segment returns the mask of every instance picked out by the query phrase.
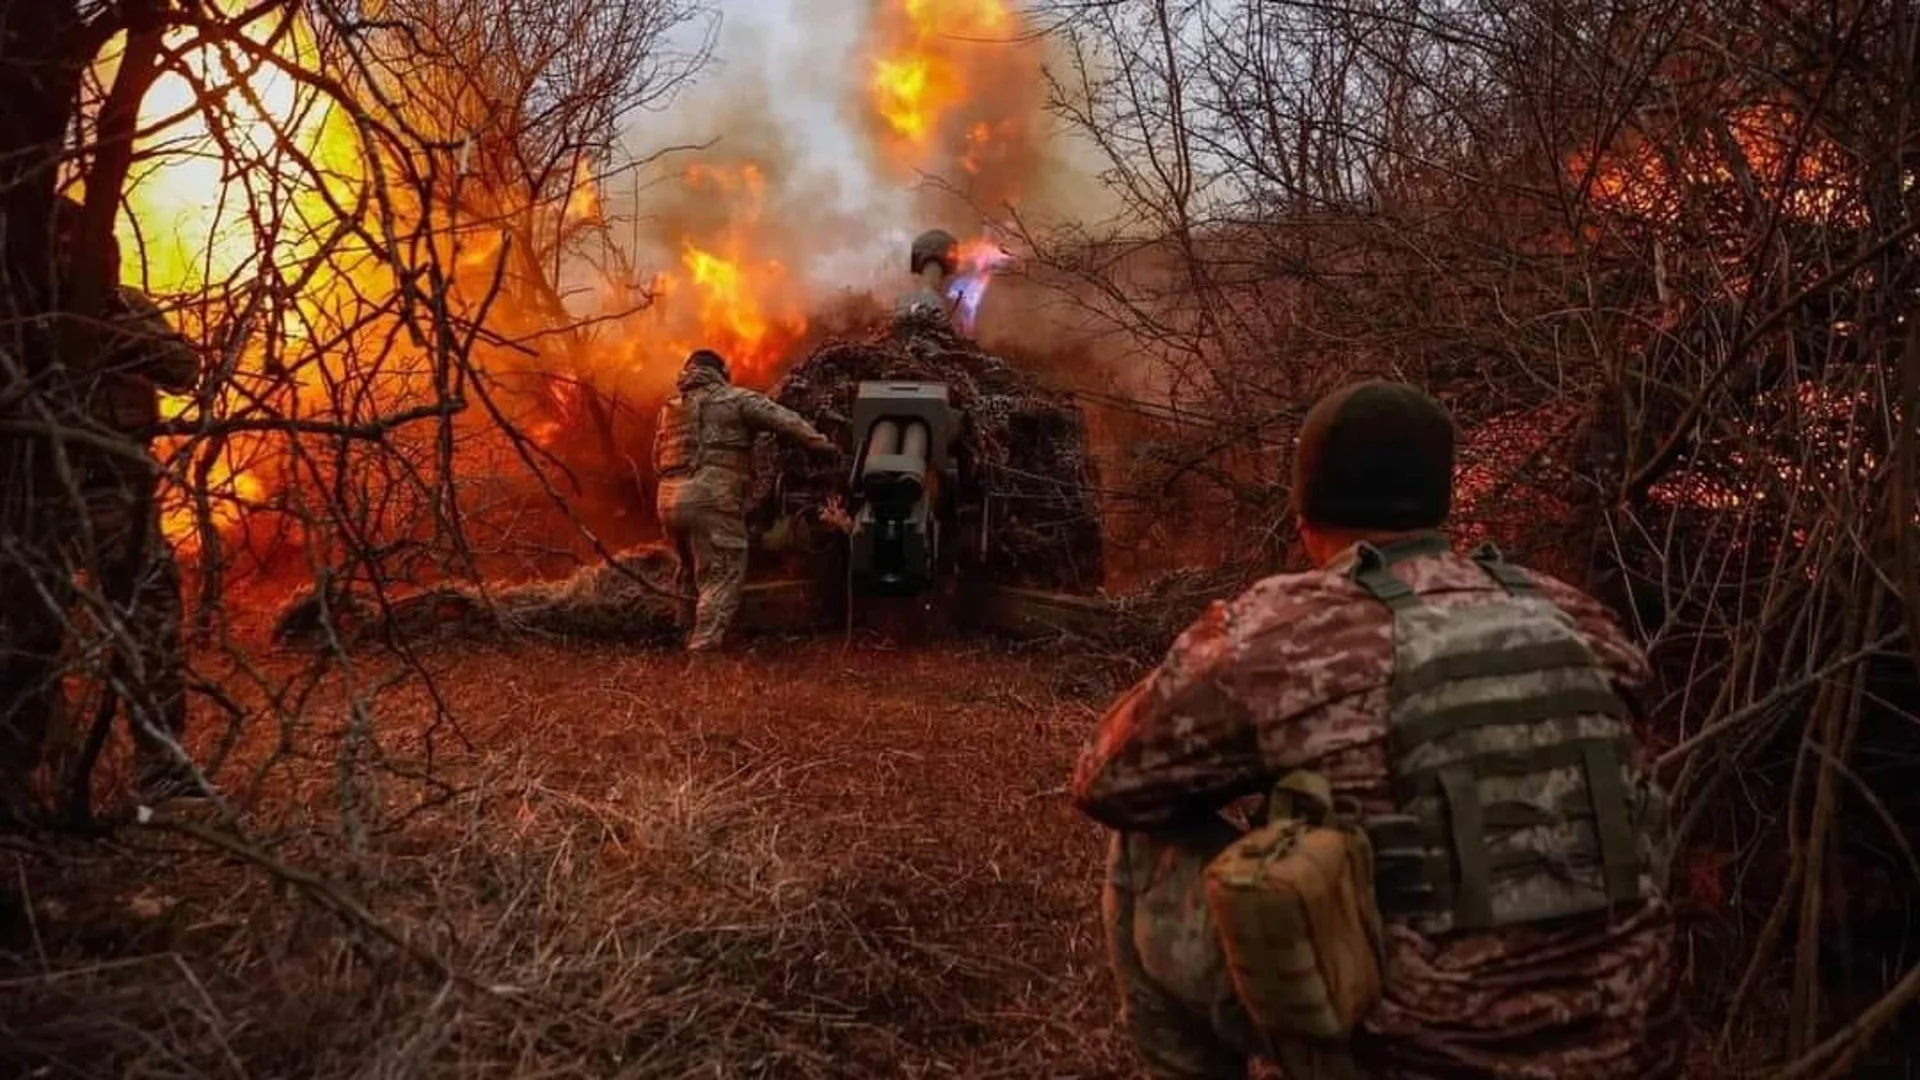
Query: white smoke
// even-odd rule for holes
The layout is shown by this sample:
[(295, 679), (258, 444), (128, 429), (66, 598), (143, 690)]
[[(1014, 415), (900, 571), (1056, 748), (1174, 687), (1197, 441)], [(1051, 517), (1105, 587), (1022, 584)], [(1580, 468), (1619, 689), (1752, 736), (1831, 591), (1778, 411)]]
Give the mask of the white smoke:
[(655, 184), (690, 163), (706, 159), (758, 162), (767, 174), (765, 219), (795, 236), (794, 251), (779, 253), (794, 278), (815, 298), (845, 290), (899, 291), (907, 286), (906, 245), (924, 226), (916, 220), (914, 190), (884, 175), (851, 108), (861, 99), (870, 68), (863, 61), (868, 15), (865, 4), (831, 0), (718, 0), (720, 20), (710, 64), (667, 110), (638, 118), (627, 130), (628, 150), (639, 157), (671, 144), (713, 145), (671, 155), (639, 193), (643, 256), (671, 269), (678, 252), (648, 250), (646, 218)]

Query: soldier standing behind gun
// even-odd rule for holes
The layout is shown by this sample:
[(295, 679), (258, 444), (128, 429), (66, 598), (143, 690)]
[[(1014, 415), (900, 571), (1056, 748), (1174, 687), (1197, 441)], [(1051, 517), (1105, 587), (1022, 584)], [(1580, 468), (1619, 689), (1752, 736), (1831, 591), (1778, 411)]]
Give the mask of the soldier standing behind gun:
[[(1249, 1059), (1279, 1047), (1317, 1065), (1289, 1068), (1297, 1080), (1321, 1077), (1648, 1080), (1678, 1075), (1681, 1046), (1673, 918), (1663, 894), (1668, 839), (1663, 797), (1638, 769), (1627, 694), (1649, 676), (1645, 660), (1599, 603), (1563, 583), (1504, 563), (1492, 549), (1462, 558), (1438, 532), (1450, 509), (1455, 432), (1444, 407), (1412, 386), (1374, 381), (1330, 395), (1311, 410), (1300, 435), (1292, 492), (1302, 540), (1318, 569), (1266, 579), (1231, 603), (1217, 603), (1177, 640), (1161, 668), (1111, 707), (1077, 766), (1072, 789), (1080, 810), (1115, 830), (1104, 907), (1124, 1020), (1154, 1077), (1244, 1076)], [(1334, 895), (1374, 898), (1385, 926), (1381, 991), (1348, 1040), (1318, 1043), (1254, 1026), (1235, 973), (1315, 972), (1296, 955), (1320, 943), (1239, 931), (1216, 922), (1208, 872), (1241, 833), (1221, 812), (1289, 777), (1312, 776), (1361, 809), (1379, 885)], [(1283, 952), (1228, 955), (1224, 943), (1236, 939)], [(1348, 957), (1373, 950), (1349, 939)]]
[[(121, 704), (129, 716), (140, 796), (150, 804), (203, 798), (207, 793), (180, 748), (188, 713), (184, 651), (181, 640), (181, 580), (174, 553), (162, 533), (156, 497), (160, 470), (146, 443), (159, 417), (158, 391), (191, 392), (201, 380), (202, 361), (148, 297), (120, 285), (109, 296), (96, 354), (79, 376), (86, 416), (95, 431), (125, 444), (116, 448), (78, 440), (68, 442), (68, 459), (77, 478), (94, 547), (69, 541), (59, 589), (28, 602), (55, 610), (13, 613), (26, 622), (63, 628), (78, 577), (85, 572), (107, 608), (114, 679), (125, 688)], [(64, 712), (60, 691), (60, 631), (5, 658), (7, 716), (0, 716), (31, 761), (54, 718)], [(53, 263), (62, 274), (71, 264), (83, 206), (64, 197), (55, 203)], [(119, 268), (117, 248), (107, 265)]]
[(678, 554), (681, 596), (698, 596), (681, 620), (692, 625), (686, 648), (695, 654), (720, 648), (738, 610), (745, 577), (748, 542), (743, 511), (755, 432), (776, 432), (815, 450), (832, 450), (834, 444), (800, 416), (752, 390), (731, 385), (725, 359), (704, 348), (689, 355), (677, 383), (678, 393), (661, 408), (655, 440), (654, 463), (658, 480), (656, 506), (661, 521)]
[(914, 238), (910, 248), (910, 272), (917, 280), (919, 287), (900, 299), (896, 306), (895, 318), (907, 321), (925, 319), (948, 328), (952, 326), (953, 302), (947, 293), (950, 281), (958, 269), (958, 241), (953, 235), (943, 229), (931, 229)]

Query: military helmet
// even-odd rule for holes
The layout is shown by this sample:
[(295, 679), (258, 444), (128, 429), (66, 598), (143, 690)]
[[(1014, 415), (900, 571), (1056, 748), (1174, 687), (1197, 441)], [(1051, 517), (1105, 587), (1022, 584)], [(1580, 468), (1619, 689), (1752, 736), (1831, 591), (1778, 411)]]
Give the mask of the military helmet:
[(686, 369), (703, 367), (716, 371), (723, 377), (730, 378), (729, 368), (724, 358), (714, 350), (702, 348), (693, 351), (687, 358), (684, 365)]
[(914, 239), (911, 248), (910, 273), (918, 275), (928, 263), (939, 264), (948, 275), (957, 272), (957, 259), (958, 241), (950, 232), (936, 228), (922, 233)]

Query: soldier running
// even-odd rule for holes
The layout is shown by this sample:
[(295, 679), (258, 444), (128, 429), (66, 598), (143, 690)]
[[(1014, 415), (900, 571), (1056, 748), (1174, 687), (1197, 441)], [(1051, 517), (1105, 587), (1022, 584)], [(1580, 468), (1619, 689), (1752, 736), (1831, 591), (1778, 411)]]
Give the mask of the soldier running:
[[(1462, 558), (1439, 533), (1451, 506), (1455, 429), (1441, 404), (1405, 383), (1366, 382), (1333, 394), (1312, 409), (1300, 434), (1292, 495), (1301, 538), (1317, 570), (1267, 578), (1230, 603), (1217, 602), (1174, 643), (1162, 667), (1113, 705), (1077, 765), (1072, 788), (1079, 809), (1114, 830), (1103, 906), (1125, 1023), (1154, 1077), (1237, 1077), (1274, 1045), (1253, 1026), (1235, 990), (1203, 886), (1209, 863), (1242, 833), (1222, 815), (1296, 770), (1314, 771), (1374, 823), (1391, 815), (1412, 828), (1413, 878), (1390, 888), (1385, 859), (1375, 858), (1385, 960), (1382, 994), (1341, 1049), (1354, 1075), (1394, 1078), (1471, 1076), (1526, 1080), (1646, 1080), (1677, 1075), (1681, 1051), (1673, 918), (1662, 893), (1668, 855), (1663, 796), (1638, 773), (1626, 703), (1649, 674), (1646, 660), (1597, 601), (1556, 580), (1503, 563), (1492, 550)], [(1466, 756), (1429, 755), (1448, 738), (1480, 748)]]
[(659, 517), (679, 556), (680, 594), (689, 598), (681, 622), (692, 625), (686, 649), (695, 653), (719, 649), (737, 613), (745, 577), (748, 541), (743, 511), (755, 432), (773, 431), (817, 450), (832, 450), (835, 444), (798, 415), (759, 393), (730, 384), (727, 362), (714, 351), (701, 349), (688, 356), (677, 384), (678, 393), (661, 409), (654, 447), (654, 463), (658, 480), (656, 504)]

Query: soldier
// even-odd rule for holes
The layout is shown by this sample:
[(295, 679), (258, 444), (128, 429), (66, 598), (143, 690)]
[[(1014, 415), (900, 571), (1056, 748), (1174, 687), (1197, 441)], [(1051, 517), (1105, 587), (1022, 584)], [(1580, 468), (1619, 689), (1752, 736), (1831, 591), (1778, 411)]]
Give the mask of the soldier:
[(800, 416), (753, 391), (730, 384), (727, 364), (717, 353), (702, 348), (689, 355), (677, 383), (678, 394), (662, 406), (655, 438), (654, 463), (659, 480), (656, 501), (659, 517), (679, 555), (681, 595), (698, 597), (682, 620), (692, 626), (686, 646), (690, 653), (719, 649), (736, 614), (745, 577), (747, 548), (744, 507), (753, 435), (761, 431), (777, 432), (816, 450), (833, 450), (833, 443)]
[[(59, 626), (83, 573), (103, 603), (115, 683), (119, 684), (135, 750), (138, 792), (148, 803), (196, 799), (208, 794), (180, 746), (188, 712), (181, 630), (181, 581), (175, 555), (162, 533), (156, 499), (159, 468), (147, 445), (159, 415), (158, 391), (191, 392), (203, 373), (200, 358), (145, 295), (118, 285), (108, 296), (96, 352), (78, 379), (86, 419), (99, 439), (68, 441), (67, 454), (84, 503), (88, 530), (73, 530), (59, 592), (42, 595), (41, 606), (52, 603), (48, 625)], [(36, 745), (22, 757), (37, 756), (37, 744), (61, 709), (57, 676), (57, 643), (51, 638), (30, 657), (9, 657), (9, 664), (32, 662), (19, 673), (37, 685), (16, 687), (6, 721), (22, 741)], [(79, 202), (64, 197), (56, 203), (53, 224), (55, 267), (69, 267), (82, 211)], [(120, 265), (116, 248), (108, 265)], [(90, 531), (92, 546), (80, 541)]]
[(903, 319), (914, 318), (930, 319), (945, 326), (951, 323), (953, 306), (948, 294), (949, 283), (958, 270), (959, 245), (956, 238), (945, 230), (934, 229), (922, 233), (913, 241), (910, 250), (910, 272), (918, 280), (918, 288), (901, 299), (896, 307), (896, 316)]
[[(1624, 706), (1649, 673), (1645, 659), (1598, 603), (1562, 582), (1503, 563), (1491, 549), (1462, 558), (1439, 533), (1450, 508), (1455, 428), (1441, 404), (1407, 384), (1366, 382), (1333, 394), (1311, 410), (1299, 438), (1292, 497), (1302, 543), (1317, 569), (1265, 579), (1230, 603), (1217, 602), (1177, 640), (1161, 667), (1112, 706), (1077, 764), (1072, 786), (1077, 807), (1114, 831), (1103, 906), (1125, 1023), (1155, 1077), (1237, 1076), (1272, 1047), (1237, 998), (1203, 887), (1207, 865), (1242, 832), (1226, 816), (1296, 769), (1316, 772), (1375, 823), (1398, 812), (1424, 827), (1413, 883), (1393, 886), (1379, 857), (1378, 907), (1386, 922), (1383, 992), (1342, 1052), (1372, 1077), (1651, 1078), (1677, 1075), (1680, 1053), (1672, 913), (1664, 899), (1665, 801), (1635, 768)], [(1428, 777), (1406, 755), (1436, 747), (1441, 736), (1506, 740), (1487, 758), (1448, 759)], [(1406, 720), (1423, 694), (1449, 702), (1417, 731)], [(1478, 626), (1480, 650), (1436, 656), (1418, 645), (1466, 640)], [(1620, 752), (1614, 768), (1559, 750)], [(1425, 790), (1426, 779), (1445, 782), (1446, 800)], [(1479, 805), (1454, 817), (1455, 797)]]

